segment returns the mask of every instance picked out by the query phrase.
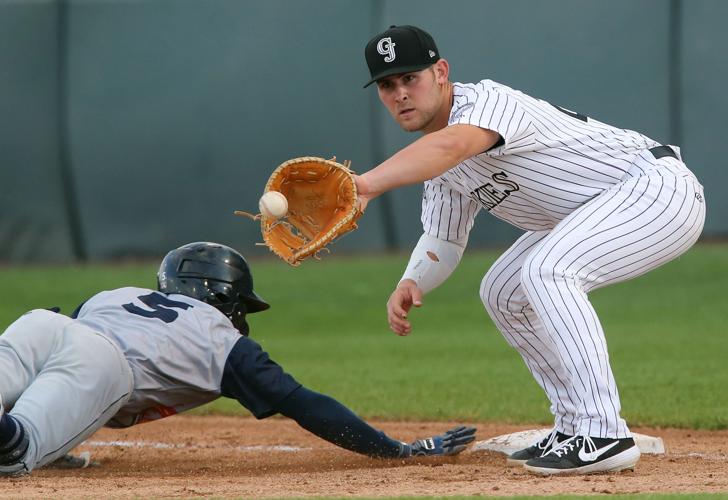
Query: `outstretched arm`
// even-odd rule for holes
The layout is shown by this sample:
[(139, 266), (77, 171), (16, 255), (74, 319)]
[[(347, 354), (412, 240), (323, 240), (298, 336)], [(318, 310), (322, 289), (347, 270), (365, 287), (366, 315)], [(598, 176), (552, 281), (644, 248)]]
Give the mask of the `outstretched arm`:
[(304, 387), (300, 387), (276, 406), (276, 410), (283, 415), (296, 421), (300, 426), (319, 437), (345, 449), (370, 456), (386, 458), (394, 458), (404, 456), (405, 450), (405, 444), (390, 438), (384, 433), (370, 426), (342, 404), (330, 397), (310, 390)]
[(450, 455), (458, 453), (474, 440), (475, 429), (463, 427), (451, 430), (447, 433), (406, 444), (392, 439), (382, 432), (372, 427), (343, 405), (331, 397), (312, 391), (302, 386), (267, 355), (256, 342), (249, 338), (241, 337), (234, 346), (226, 362), (221, 383), (221, 395), (237, 399), (244, 406), (251, 411), (256, 418), (265, 418), (278, 412), (296, 421), (301, 427), (330, 442), (346, 449), (374, 457), (393, 458), (420, 455)]
[(471, 125), (457, 124), (426, 135), (401, 150), (373, 169), (355, 178), (358, 193), (369, 200), (387, 191), (406, 185), (414, 184), (437, 177), (466, 159), (486, 151), (498, 142), (500, 136), (497, 132)]
[(418, 440), (410, 444), (403, 443), (390, 438), (383, 432), (372, 427), (339, 402), (328, 396), (300, 387), (275, 407), (280, 413), (296, 421), (300, 426), (325, 440), (348, 450), (373, 457), (384, 458), (404, 458), (423, 455), (454, 455), (465, 449), (475, 438), (475, 429), (471, 427), (459, 427), (451, 430), (442, 435)]

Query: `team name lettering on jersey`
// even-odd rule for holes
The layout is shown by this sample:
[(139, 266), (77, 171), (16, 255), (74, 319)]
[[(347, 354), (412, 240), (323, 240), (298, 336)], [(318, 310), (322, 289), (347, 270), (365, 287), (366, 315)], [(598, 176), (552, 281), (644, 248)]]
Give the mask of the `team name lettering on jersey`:
[(503, 202), (512, 192), (519, 191), (519, 185), (508, 179), (507, 174), (503, 171), (492, 174), (492, 178), (495, 184), (491, 183), (487, 183), (479, 187), (470, 193), (471, 198), (481, 204), (485, 209), (489, 211), (496, 206)]

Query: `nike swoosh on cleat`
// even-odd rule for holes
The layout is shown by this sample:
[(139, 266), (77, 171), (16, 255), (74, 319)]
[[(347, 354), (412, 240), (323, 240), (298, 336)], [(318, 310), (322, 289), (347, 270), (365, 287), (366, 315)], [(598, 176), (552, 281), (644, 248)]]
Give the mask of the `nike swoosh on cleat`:
[(579, 451), (578, 454), (579, 459), (585, 462), (592, 462), (596, 460), (603, 454), (608, 451), (619, 443), (619, 441), (615, 441), (610, 444), (592, 452), (586, 452), (583, 446)]

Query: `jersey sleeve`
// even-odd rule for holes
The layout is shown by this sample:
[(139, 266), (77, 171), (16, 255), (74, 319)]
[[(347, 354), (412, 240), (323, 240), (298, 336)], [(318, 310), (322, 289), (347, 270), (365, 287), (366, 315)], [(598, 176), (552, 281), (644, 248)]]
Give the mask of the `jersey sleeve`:
[(423, 189), (422, 210), (421, 219), (424, 232), (429, 235), (442, 240), (451, 241), (462, 239), (468, 235), (474, 223), (475, 217), (480, 209), (480, 205), (468, 197), (448, 187), (437, 179), (425, 181)]
[(472, 88), (458, 92), (455, 104), (450, 116), (449, 125), (458, 124), (468, 124), (498, 132), (505, 142), (506, 146), (528, 133), (528, 117), (519, 101), (514, 97), (489, 86), (482, 82)]
[(221, 384), (221, 395), (235, 399), (251, 412), (258, 419), (265, 418), (274, 414), (276, 405), (294, 391), (301, 386), (293, 377), (285, 372), (282, 367), (269, 358), (268, 354), (252, 339), (245, 337), (240, 337), (229, 354), (225, 364)]
[(312, 391), (302, 386), (296, 390), (278, 404), (276, 408), (281, 414), (294, 420), (303, 428), (324, 439), (336, 445), (352, 451), (374, 457), (387, 458), (394, 458), (402, 455), (404, 444), (392, 439), (382, 432), (372, 427), (342, 404), (329, 396)]

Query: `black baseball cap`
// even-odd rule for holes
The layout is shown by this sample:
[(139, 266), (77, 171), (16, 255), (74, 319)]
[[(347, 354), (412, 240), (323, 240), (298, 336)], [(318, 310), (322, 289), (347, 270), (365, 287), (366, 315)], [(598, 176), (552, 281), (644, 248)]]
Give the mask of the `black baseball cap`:
[(372, 38), (365, 47), (365, 58), (370, 71), (371, 79), (364, 87), (368, 86), (381, 78), (397, 74), (419, 71), (429, 67), (440, 59), (439, 51), (431, 35), (420, 28), (409, 25), (393, 26)]

